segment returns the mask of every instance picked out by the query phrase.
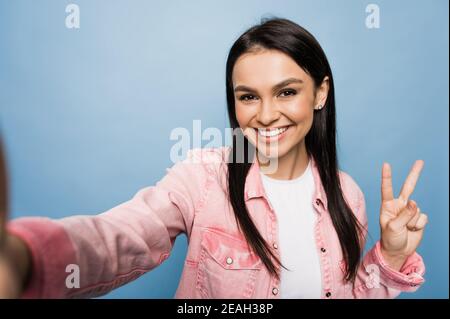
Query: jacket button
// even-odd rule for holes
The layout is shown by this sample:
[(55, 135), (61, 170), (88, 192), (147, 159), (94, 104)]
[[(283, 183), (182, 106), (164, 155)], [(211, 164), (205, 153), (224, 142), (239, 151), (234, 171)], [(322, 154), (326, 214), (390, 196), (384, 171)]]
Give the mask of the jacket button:
[(326, 249), (322, 247), (321, 249), (320, 249), (322, 253), (325, 253), (326, 251)]
[(275, 286), (272, 290), (272, 294), (275, 295), (279, 294), (278, 293), (278, 290)]
[(229, 256), (226, 260), (226, 263), (229, 265), (233, 263), (233, 259), (230, 257)]
[(328, 292), (324, 295), (328, 298), (331, 297), (331, 292)]
[(275, 243), (273, 243), (273, 247), (274, 249), (278, 249), (278, 245)]

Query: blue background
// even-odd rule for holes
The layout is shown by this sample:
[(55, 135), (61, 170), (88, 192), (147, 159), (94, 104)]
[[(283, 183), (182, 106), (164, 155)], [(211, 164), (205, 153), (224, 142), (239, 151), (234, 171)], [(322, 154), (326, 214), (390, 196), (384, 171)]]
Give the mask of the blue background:
[[(359, 184), (366, 196), (372, 245), (379, 236), (380, 174), (383, 161), (391, 162), (396, 196), (415, 159), (424, 159), (425, 167), (412, 197), (429, 216), (429, 224), (419, 251), (427, 264), (426, 283), (414, 294), (402, 294), (401, 298), (448, 298), (449, 284), (448, 188), (449, 148), (449, 93), (448, 1), (372, 1), (380, 7), (381, 29), (368, 29), (365, 25), (367, 1), (94, 1), (90, 0), (54, 1), (0, 0), (0, 86), (1, 128), (7, 147), (12, 187), (12, 218), (27, 215), (44, 215), (56, 218), (79, 213), (88, 214), (100, 213), (130, 198), (141, 188), (153, 184), (163, 176), (167, 167), (172, 166), (168, 152), (174, 143), (168, 137), (174, 127), (192, 128), (192, 119), (202, 119), (202, 127), (227, 127), (224, 78), (226, 56), (231, 45), (240, 34), (263, 17), (273, 15), (292, 19), (313, 33), (324, 48), (335, 76), (338, 122), (338, 143), (341, 169), (348, 172)], [(163, 265), (133, 282), (111, 293), (106, 297), (171, 298), (176, 290), (186, 252), (186, 237), (179, 236), (171, 256)], [(70, 3), (78, 4), (81, 12), (81, 29), (65, 28), (65, 6)]]

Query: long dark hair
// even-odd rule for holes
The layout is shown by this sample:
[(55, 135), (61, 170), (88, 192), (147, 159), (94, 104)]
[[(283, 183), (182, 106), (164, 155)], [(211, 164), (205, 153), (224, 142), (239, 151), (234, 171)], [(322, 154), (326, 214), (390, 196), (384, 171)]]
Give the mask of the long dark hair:
[[(231, 126), (234, 132), (239, 131), (239, 126), (236, 116), (232, 77), (233, 68), (238, 58), (245, 53), (260, 49), (269, 49), (278, 50), (288, 55), (309, 75), (313, 78), (316, 90), (326, 76), (329, 76), (329, 90), (326, 102), (323, 108), (315, 112), (312, 126), (305, 138), (306, 151), (316, 161), (323, 186), (327, 196), (328, 208), (333, 224), (338, 236), (346, 264), (346, 271), (345, 280), (353, 282), (360, 264), (362, 249), (362, 227), (344, 199), (339, 179), (337, 154), (336, 149), (336, 121), (334, 87), (331, 69), (323, 49), (313, 35), (302, 27), (287, 19), (273, 18), (262, 20), (260, 24), (250, 28), (237, 39), (231, 48), (228, 57), (226, 67), (226, 87), (228, 114)], [(251, 164), (249, 148), (254, 147), (243, 137), (244, 161), (238, 161), (238, 142), (242, 143), (237, 135), (233, 133), (233, 144), (228, 163), (228, 186), (229, 196), (238, 226), (243, 233), (252, 250), (260, 257), (265, 266), (271, 274), (279, 278), (279, 266), (283, 266), (259, 232), (249, 215), (246, 207), (244, 195), (245, 183)]]

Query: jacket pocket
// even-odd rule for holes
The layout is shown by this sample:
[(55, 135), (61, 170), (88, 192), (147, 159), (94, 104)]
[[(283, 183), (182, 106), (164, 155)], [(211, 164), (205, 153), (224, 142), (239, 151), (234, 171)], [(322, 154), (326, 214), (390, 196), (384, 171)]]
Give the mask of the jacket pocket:
[(262, 262), (259, 257), (252, 252), (244, 240), (217, 229), (205, 229), (202, 235), (200, 255), (197, 273), (197, 287), (204, 298), (249, 298), (253, 295), (258, 274), (262, 266)]

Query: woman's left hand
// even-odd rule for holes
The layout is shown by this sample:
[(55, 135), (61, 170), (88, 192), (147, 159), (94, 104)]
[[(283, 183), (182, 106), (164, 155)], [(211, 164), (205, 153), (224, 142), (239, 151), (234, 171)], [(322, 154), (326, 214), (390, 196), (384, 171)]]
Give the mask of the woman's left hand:
[(409, 199), (414, 190), (417, 181), (424, 164), (423, 160), (417, 160), (414, 164), (403, 186), (398, 198), (394, 198), (393, 194), (391, 169), (388, 163), (383, 163), (382, 174), (382, 181), (381, 186), (382, 200), (380, 212), (381, 240), (381, 252), (386, 262), (398, 272), (408, 257), (414, 253), (420, 242), (423, 236), (425, 226), (428, 220), (427, 215), (421, 212), (416, 202)]

